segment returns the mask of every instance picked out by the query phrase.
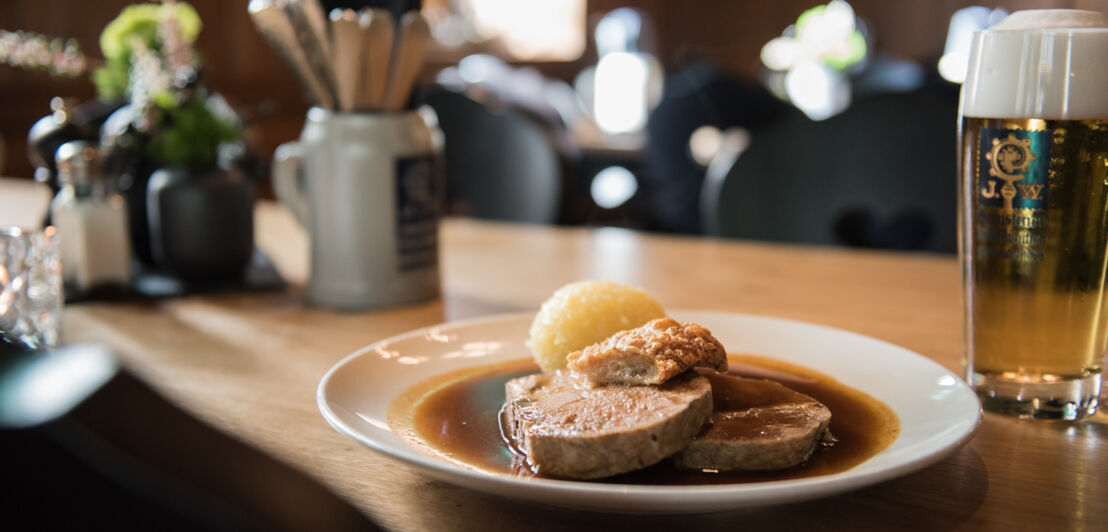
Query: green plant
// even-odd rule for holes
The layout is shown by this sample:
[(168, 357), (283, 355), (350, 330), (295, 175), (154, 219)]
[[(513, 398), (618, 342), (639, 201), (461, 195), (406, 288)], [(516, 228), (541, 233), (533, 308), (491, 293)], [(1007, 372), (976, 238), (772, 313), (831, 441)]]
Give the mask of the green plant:
[(128, 98), (135, 116), (134, 129), (148, 138), (146, 155), (160, 165), (200, 168), (214, 166), (217, 161), (219, 144), (239, 139), (239, 126), (235, 118), (214, 113), (208, 103), (209, 93), (199, 85), (200, 61), (192, 47), (201, 29), (200, 18), (192, 7), (185, 3), (176, 2), (160, 4), (143, 4), (127, 7), (102, 32), (100, 42), (106, 63), (94, 73), (94, 81), (102, 98)]
[(153, 136), (148, 146), (148, 154), (155, 160), (165, 165), (187, 167), (210, 167), (216, 163), (218, 156), (218, 145), (239, 139), (239, 128), (234, 124), (215, 115), (201, 98), (191, 98), (181, 104), (160, 108), (164, 115), (159, 133)]
[[(202, 27), (199, 16), (193, 7), (183, 2), (167, 1), (163, 3), (138, 4), (126, 7), (102, 30), (99, 43), (104, 56), (104, 62), (90, 73), (101, 100), (112, 101), (128, 100), (133, 117), (127, 142), (134, 146), (146, 146), (146, 151), (137, 156), (148, 157), (159, 165), (201, 168), (216, 165), (220, 144), (240, 138), (240, 124), (228, 107), (215, 113), (208, 91), (199, 84), (201, 65), (193, 46)], [(0, 62), (15, 66), (48, 71), (56, 75), (76, 76), (88, 72), (94, 65), (81, 51), (76, 42), (28, 32), (0, 32)]]
[(100, 46), (105, 60), (104, 65), (93, 72), (92, 80), (101, 98), (107, 100), (119, 100), (127, 95), (130, 82), (130, 72), (137, 43), (152, 51), (162, 52), (163, 43), (159, 33), (167, 20), (173, 20), (178, 28), (179, 37), (183, 45), (191, 47), (199, 33), (202, 26), (199, 16), (189, 4), (181, 2), (167, 4), (139, 4), (126, 7), (103, 30), (100, 37)]

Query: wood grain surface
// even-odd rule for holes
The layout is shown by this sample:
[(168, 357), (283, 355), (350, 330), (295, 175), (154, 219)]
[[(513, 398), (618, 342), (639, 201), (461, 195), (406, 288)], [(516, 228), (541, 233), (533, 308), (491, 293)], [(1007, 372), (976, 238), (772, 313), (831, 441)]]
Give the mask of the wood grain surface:
[(790, 505), (692, 516), (633, 516), (576, 511), (504, 499), (430, 479), (418, 471), (368, 449), (331, 429), (316, 410), (315, 391), (322, 374), (348, 353), (378, 339), (437, 322), (506, 311), (535, 309), (556, 287), (585, 277), (611, 279), (644, 287), (667, 307), (754, 313), (813, 322), (856, 331), (908, 347), (960, 373), (962, 333), (958, 265), (954, 257), (871, 252), (647, 235), (614, 229), (574, 229), (498, 224), (451, 218), (442, 226), (443, 298), (433, 303), (376, 312), (343, 314), (304, 305), (308, 245), (303, 231), (277, 205), (261, 204), (257, 213), (258, 241), (293, 285), (286, 292), (208, 295), (146, 303), (82, 304), (66, 308), (64, 337), (67, 342), (101, 342), (112, 346), (132, 369), (198, 417), (306, 471), (354, 503), (385, 528), (396, 530), (714, 530), (798, 528), (950, 530), (955, 529), (1071, 530), (1102, 529), (1108, 521), (1108, 417), (1103, 413), (1081, 423), (1026, 422), (988, 414), (972, 443), (923, 471), (841, 496)]

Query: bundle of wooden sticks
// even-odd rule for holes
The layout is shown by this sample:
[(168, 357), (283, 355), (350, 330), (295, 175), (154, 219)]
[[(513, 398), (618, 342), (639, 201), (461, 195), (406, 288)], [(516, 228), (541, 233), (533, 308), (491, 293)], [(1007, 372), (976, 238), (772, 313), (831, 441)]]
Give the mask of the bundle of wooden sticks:
[(404, 108), (431, 39), (430, 28), (417, 9), (401, 11), (396, 14), (385, 8), (335, 9), (326, 15), (319, 0), (251, 0), (248, 9), (256, 26), (290, 66), (313, 104), (319, 107), (347, 112), (396, 111)]

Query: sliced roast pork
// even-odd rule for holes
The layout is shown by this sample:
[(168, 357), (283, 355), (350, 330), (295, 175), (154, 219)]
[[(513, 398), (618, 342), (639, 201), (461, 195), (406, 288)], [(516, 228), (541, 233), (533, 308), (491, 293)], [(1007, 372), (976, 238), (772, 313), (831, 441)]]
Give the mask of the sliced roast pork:
[(710, 417), (712, 409), (712, 390), (708, 379), (693, 372), (686, 372), (656, 386), (634, 386), (614, 385), (593, 387), (579, 375), (567, 370), (526, 376), (509, 381), (506, 386), (507, 401), (504, 410), (504, 430), (513, 447), (526, 458), (531, 471), (540, 475), (577, 479), (595, 479), (639, 469), (656, 463), (684, 448), (701, 430)]
[(827, 430), (832, 415), (826, 406), (812, 398), (773, 381), (737, 377), (732, 375), (706, 374), (712, 385), (714, 397), (714, 409), (710, 426), (686, 447), (674, 456), (673, 460), (678, 467), (727, 471), (752, 471), (785, 469), (798, 465), (807, 459), (820, 441), (830, 437)]

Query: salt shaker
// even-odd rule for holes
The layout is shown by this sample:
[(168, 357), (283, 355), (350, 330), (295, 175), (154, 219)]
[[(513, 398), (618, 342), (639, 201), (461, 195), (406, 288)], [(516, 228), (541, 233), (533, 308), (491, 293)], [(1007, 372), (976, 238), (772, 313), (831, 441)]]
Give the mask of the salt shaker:
[(101, 157), (96, 145), (82, 141), (73, 141), (61, 145), (56, 152), (56, 163), (61, 187), (51, 204), (51, 215), (59, 239), (63, 278), (67, 287), (79, 293), (85, 293), (100, 288), (128, 284), (131, 259), (125, 203), (122, 197), (109, 187), (101, 171)]

